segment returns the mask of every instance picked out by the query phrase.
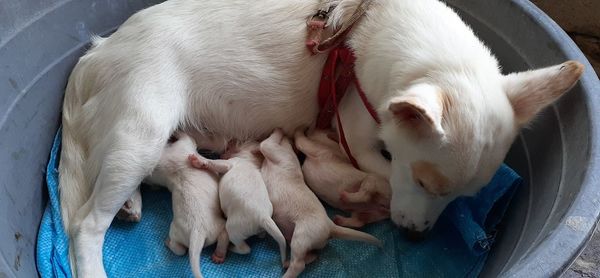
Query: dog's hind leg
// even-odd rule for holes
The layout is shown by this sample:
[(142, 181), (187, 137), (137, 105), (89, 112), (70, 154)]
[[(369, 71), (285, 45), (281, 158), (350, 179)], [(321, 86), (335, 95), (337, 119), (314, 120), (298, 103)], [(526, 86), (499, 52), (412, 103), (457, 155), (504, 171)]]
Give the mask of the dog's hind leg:
[(77, 213), (75, 218), (70, 227), (76, 263), (76, 271), (79, 277), (106, 277), (103, 265), (102, 254), (102, 248), (105, 234), (112, 220), (118, 211), (146, 176), (150, 174), (159, 161), (161, 153), (171, 133), (177, 127), (181, 114), (172, 111), (183, 111), (182, 106), (176, 106), (181, 103), (176, 100), (158, 102), (153, 103), (149, 101), (153, 96), (146, 95), (146, 102), (137, 106), (130, 103), (125, 110), (128, 114), (122, 115), (121, 121), (114, 122), (101, 140), (95, 146), (93, 159), (102, 161), (99, 173), (96, 179), (91, 197)]

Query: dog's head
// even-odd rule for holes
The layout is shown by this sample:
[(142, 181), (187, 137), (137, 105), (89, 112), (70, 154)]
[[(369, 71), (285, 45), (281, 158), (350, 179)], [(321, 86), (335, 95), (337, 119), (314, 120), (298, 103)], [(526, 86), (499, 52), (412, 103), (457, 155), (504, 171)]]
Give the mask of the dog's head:
[(398, 89), (380, 110), (382, 119), (380, 135), (392, 157), (391, 183), (393, 190), (391, 205), (391, 217), (396, 224), (413, 231), (422, 232), (431, 228), (445, 207), (458, 196), (472, 196), (488, 183), (502, 162), (520, 128), (527, 124), (541, 110), (555, 101), (574, 85), (584, 70), (580, 63), (570, 61), (563, 64), (547, 68), (504, 76), (498, 73), (482, 75), (468, 72), (448, 74), (432, 74), (413, 82), (407, 87)]

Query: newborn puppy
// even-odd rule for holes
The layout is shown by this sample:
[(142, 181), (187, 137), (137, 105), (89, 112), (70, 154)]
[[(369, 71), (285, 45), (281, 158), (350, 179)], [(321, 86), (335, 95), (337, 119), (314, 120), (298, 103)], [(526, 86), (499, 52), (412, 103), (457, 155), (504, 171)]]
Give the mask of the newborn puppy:
[[(183, 131), (178, 131), (178, 133), (185, 133), (195, 141), (198, 149), (210, 150), (216, 152), (223, 152), (227, 146), (228, 142), (225, 138), (206, 133), (195, 129), (190, 129)], [(116, 218), (123, 221), (132, 222), (140, 222), (142, 215), (142, 199), (140, 187), (138, 187), (117, 213)], [(175, 136), (171, 136), (170, 141), (171, 142), (175, 140)]]
[(290, 142), (280, 130), (275, 130), (273, 134), (260, 144), (260, 150), (265, 157), (262, 166), (261, 172), (268, 190), (274, 210), (273, 217), (275, 221), (282, 230), (286, 239), (291, 240), (290, 246), (291, 250), (291, 262), (288, 269), (283, 277), (297, 277), (304, 269), (306, 264), (317, 258), (314, 254), (309, 254), (310, 251), (324, 248), (329, 238), (338, 238), (363, 241), (380, 246), (381, 242), (377, 238), (365, 233), (336, 225), (328, 217), (324, 208), (315, 195), (305, 184), (300, 165)]
[(314, 129), (307, 138), (302, 131), (295, 132), (295, 145), (297, 149), (306, 155), (302, 170), (306, 183), (317, 196), (333, 207), (353, 212), (350, 218), (337, 216), (333, 219), (336, 224), (353, 227), (361, 227), (366, 224), (389, 218), (389, 210), (391, 194), (391, 189), (388, 181), (384, 178), (374, 174), (369, 174), (355, 168), (341, 151), (338, 143), (332, 140), (327, 132)]
[(282, 263), (286, 260), (286, 246), (285, 239), (272, 218), (273, 208), (264, 182), (260, 170), (263, 159), (257, 142), (249, 142), (238, 147), (232, 146), (221, 156), (228, 160), (198, 160), (199, 163), (193, 164), (194, 167), (209, 169), (216, 172), (224, 173), (219, 184), (219, 195), (221, 207), (226, 216), (226, 228), (229, 239), (235, 246), (231, 251), (242, 254), (250, 253), (250, 248), (244, 240), (249, 237), (265, 231), (275, 239), (279, 245)]
[(200, 255), (203, 247), (217, 242), (217, 246), (212, 256), (213, 263), (223, 263), (227, 250), (228, 238), (225, 228), (225, 222), (220, 207), (218, 195), (218, 178), (216, 174), (210, 171), (193, 168), (190, 164), (206, 159), (197, 155), (196, 145), (191, 137), (181, 133), (175, 141), (168, 143), (163, 152), (159, 163), (149, 179), (152, 183), (161, 184), (168, 187), (172, 191), (173, 219), (170, 226), (169, 235), (165, 242), (172, 252), (180, 256), (185, 254), (187, 246), (189, 249), (189, 258), (193, 273), (196, 278), (202, 277), (200, 270)]

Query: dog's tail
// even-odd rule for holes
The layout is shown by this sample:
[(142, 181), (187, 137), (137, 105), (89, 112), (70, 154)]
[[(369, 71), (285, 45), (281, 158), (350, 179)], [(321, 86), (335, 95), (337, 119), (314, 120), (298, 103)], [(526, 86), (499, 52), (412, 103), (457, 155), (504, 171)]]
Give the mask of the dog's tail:
[(206, 236), (202, 232), (197, 229), (192, 229), (190, 236), (190, 241), (188, 253), (189, 259), (193, 274), (195, 278), (203, 278), (200, 268), (200, 256), (205, 242)]
[(361, 241), (369, 243), (377, 246), (382, 247), (383, 245), (381, 241), (375, 237), (369, 234), (363, 232), (348, 228), (336, 225), (332, 222), (331, 238), (336, 238), (348, 240)]
[(275, 223), (272, 218), (269, 217), (264, 219), (261, 222), (261, 226), (267, 233), (273, 237), (278, 244), (279, 246), (282, 264), (284, 264), (286, 259), (286, 242), (284, 236)]

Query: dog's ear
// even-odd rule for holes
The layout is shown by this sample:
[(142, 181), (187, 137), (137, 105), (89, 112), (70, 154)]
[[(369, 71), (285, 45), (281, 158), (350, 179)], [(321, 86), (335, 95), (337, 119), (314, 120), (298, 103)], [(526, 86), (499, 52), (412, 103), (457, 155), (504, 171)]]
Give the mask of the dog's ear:
[(388, 109), (392, 114), (394, 120), (401, 128), (405, 128), (415, 132), (417, 136), (443, 135), (444, 131), (442, 127), (442, 121), (443, 105), (441, 93), (438, 87), (425, 84), (421, 84), (412, 87), (403, 95), (392, 98), (389, 103)]
[(569, 61), (562, 64), (536, 70), (510, 74), (504, 77), (504, 88), (508, 98), (514, 110), (516, 123), (520, 126), (527, 124), (539, 112), (544, 108), (554, 102), (575, 85), (581, 76), (584, 70), (584, 66), (580, 63), (575, 61)]

